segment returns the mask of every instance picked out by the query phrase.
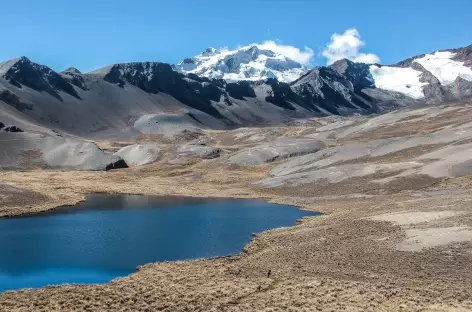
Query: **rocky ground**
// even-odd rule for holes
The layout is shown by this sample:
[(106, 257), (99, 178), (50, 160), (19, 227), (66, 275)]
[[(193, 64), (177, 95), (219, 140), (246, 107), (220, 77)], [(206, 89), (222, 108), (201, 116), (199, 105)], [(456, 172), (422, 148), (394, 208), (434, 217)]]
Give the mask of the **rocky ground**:
[(217, 259), (147, 264), (131, 275), (103, 285), (65, 286), (0, 293), (0, 310), (13, 311), (359, 311), (472, 311), (472, 221), (471, 196), (472, 104), (405, 109), (376, 117), (330, 117), (305, 120), (286, 127), (248, 128), (229, 131), (185, 132), (171, 140), (163, 136), (143, 136), (132, 142), (94, 141), (101, 151), (118, 155), (127, 161), (129, 168), (109, 171), (59, 171), (35, 168), (27, 171), (0, 171), (0, 216), (6, 217), (37, 212), (80, 201), (89, 192), (264, 198), (322, 212), (322, 216), (303, 219), (297, 226), (269, 231), (257, 235), (240, 255)]

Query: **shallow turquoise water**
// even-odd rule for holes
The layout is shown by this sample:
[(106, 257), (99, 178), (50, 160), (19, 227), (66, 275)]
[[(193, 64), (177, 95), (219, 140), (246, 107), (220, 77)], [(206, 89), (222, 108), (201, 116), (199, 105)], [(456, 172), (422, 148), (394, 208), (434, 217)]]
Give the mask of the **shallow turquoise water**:
[(116, 277), (127, 275), (135, 271), (137, 266), (151, 262), (213, 257), (238, 253), (251, 240), (251, 234), (273, 228), (293, 225), (298, 218), (317, 214), (300, 210), (295, 207), (271, 204), (258, 200), (215, 200), (129, 195), (89, 195), (86, 201), (73, 207), (66, 207), (33, 216), (8, 219), (0, 219), (0, 291), (24, 288), (31, 288), (68, 283), (105, 283)]

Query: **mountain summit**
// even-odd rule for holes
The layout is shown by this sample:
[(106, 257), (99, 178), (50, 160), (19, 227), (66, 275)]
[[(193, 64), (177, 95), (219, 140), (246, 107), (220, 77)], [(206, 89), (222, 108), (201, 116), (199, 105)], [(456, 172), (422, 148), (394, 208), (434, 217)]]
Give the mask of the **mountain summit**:
[(218, 50), (214, 48), (208, 48), (199, 55), (191, 58), (187, 58), (173, 67), (178, 71), (184, 73), (191, 73), (210, 78), (223, 79), (229, 81), (235, 81), (246, 80), (253, 81), (264, 80), (270, 78), (275, 78), (279, 81), (288, 83), (297, 79), (307, 72), (307, 68), (298, 62), (282, 54), (266, 48), (260, 45), (254, 44), (233, 50)]

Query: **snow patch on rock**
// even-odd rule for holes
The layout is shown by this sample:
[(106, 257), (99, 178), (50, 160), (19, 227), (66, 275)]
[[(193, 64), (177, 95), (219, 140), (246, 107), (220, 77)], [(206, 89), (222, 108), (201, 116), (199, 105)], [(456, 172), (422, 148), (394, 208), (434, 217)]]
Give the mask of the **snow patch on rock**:
[(370, 71), (375, 83), (375, 87), (382, 89), (401, 93), (415, 99), (420, 99), (424, 98), (424, 94), (422, 90), (423, 86), (427, 85), (427, 83), (420, 82), (421, 72), (410, 68), (405, 68), (386, 66), (370, 65)]
[(432, 54), (427, 54), (421, 58), (413, 60), (423, 66), (427, 70), (437, 77), (442, 85), (447, 85), (452, 83), (459, 77), (472, 82), (472, 69), (468, 67), (464, 66), (463, 62), (451, 60), (456, 54), (448, 51), (438, 51)]

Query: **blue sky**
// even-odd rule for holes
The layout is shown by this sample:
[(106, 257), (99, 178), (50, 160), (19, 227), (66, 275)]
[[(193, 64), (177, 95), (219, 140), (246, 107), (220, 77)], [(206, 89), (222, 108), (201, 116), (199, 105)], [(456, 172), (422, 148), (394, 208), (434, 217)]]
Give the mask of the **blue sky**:
[(472, 1), (468, 0), (241, 0), (234, 1), (192, 0), (137, 0), (133, 1), (115, 0), (71, 0), (15, 1), (1, 0), (2, 43), (0, 47), (0, 61), (25, 55), (36, 62), (48, 65), (57, 71), (73, 65), (84, 72), (118, 62), (139, 61), (159, 61), (175, 63), (188, 56), (196, 55), (209, 46), (234, 48), (238, 46), (272, 40), (280, 44), (291, 45), (299, 48), (310, 47), (314, 52), (313, 64), (321, 65), (327, 62), (322, 53), (334, 33), (342, 34), (348, 29), (354, 28), (365, 44), (359, 52), (374, 53), (385, 64), (393, 63), (417, 54), (472, 44), (472, 33), (469, 26)]

